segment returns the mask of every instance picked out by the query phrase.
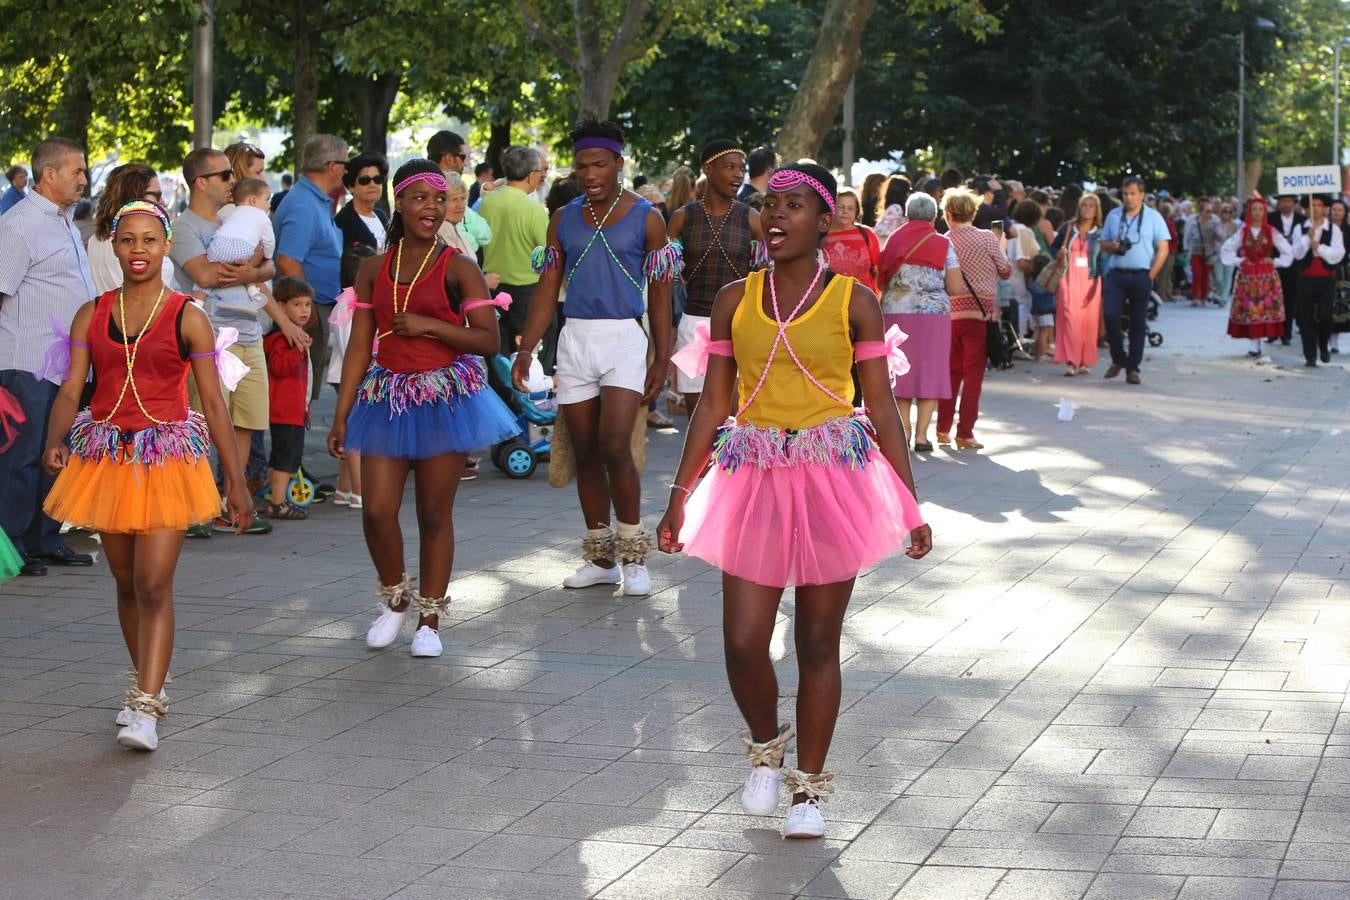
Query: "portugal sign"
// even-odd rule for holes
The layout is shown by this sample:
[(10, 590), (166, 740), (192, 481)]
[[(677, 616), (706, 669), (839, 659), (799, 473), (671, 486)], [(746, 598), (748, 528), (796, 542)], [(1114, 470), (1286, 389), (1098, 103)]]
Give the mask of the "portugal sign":
[(1277, 168), (1277, 194), (1298, 194), (1330, 193), (1339, 194), (1341, 189), (1341, 174), (1338, 166), (1325, 165), (1321, 166), (1283, 167)]

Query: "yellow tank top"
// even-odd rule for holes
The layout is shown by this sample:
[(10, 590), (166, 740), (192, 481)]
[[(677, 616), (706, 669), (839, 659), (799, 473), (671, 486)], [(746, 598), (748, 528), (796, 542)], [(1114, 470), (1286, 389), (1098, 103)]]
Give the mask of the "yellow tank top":
[[(856, 279), (835, 274), (813, 306), (786, 327), (787, 337), (796, 356), (816, 380), (844, 401), (832, 399), (799, 368), (781, 341), (766, 379), (739, 421), (761, 427), (797, 430), (813, 427), (826, 421), (851, 414), (854, 394), (852, 381), (853, 345), (849, 323), (849, 303)], [(744, 403), (760, 380), (779, 329), (764, 307), (766, 270), (758, 270), (748, 275), (745, 292), (732, 320), (733, 345), (738, 371), (738, 403)], [(780, 315), (787, 316), (793, 310), (783, 307), (784, 298), (780, 297)]]

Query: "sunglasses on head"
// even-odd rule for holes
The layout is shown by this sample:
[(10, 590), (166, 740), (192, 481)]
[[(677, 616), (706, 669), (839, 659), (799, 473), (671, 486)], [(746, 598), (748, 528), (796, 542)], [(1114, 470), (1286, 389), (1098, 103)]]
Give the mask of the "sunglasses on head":
[(356, 184), (363, 186), (369, 185), (373, 183), (382, 184), (385, 182), (384, 176), (360, 176), (355, 179)]

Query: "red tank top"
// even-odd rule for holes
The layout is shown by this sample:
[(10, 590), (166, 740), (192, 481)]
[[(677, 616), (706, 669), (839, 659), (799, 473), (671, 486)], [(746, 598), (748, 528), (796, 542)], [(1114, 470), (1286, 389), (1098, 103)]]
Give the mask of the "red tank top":
[(117, 406), (111, 422), (124, 432), (144, 430), (155, 424), (142, 413), (141, 406), (153, 417), (163, 422), (180, 422), (188, 418), (186, 382), (190, 364), (181, 358), (176, 323), (184, 305), (191, 301), (187, 295), (172, 292), (165, 298), (137, 344), (134, 371), (135, 392), (128, 383), (124, 395), (122, 390), (128, 376), (124, 346), (110, 337), (110, 324), (118, 313), (117, 290), (110, 290), (97, 299), (89, 333), (91, 359), (97, 378), (90, 408), (94, 420), (103, 420)]
[[(409, 338), (390, 333), (380, 338), (376, 361), (387, 370), (398, 373), (425, 371), (448, 367), (460, 356), (460, 352), (439, 340), (428, 337)], [(456, 325), (463, 325), (463, 313), (452, 310), (445, 286), (446, 268), (457, 249), (448, 246), (432, 263), (413, 287), (407, 300), (406, 312), (441, 320)], [(394, 316), (394, 284), (392, 270), (396, 254), (392, 251), (387, 253), (385, 262), (376, 278), (372, 298), (377, 334), (383, 335), (392, 329)], [(418, 263), (403, 259), (403, 275), (410, 278)], [(398, 285), (400, 307), (408, 285)]]

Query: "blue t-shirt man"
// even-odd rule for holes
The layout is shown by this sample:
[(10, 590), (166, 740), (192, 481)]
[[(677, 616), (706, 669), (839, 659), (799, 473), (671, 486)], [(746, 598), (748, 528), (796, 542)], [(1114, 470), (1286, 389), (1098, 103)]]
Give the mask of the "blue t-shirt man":
[[(1112, 362), (1104, 376), (1109, 379), (1126, 370), (1128, 384), (1141, 384), (1140, 369), (1147, 336), (1147, 313), (1154, 280), (1167, 257), (1170, 234), (1162, 215), (1144, 204), (1144, 187), (1141, 180), (1134, 176), (1124, 179), (1121, 190), (1124, 205), (1113, 210), (1107, 216), (1101, 232), (1100, 258), (1105, 274), (1103, 281), (1103, 309)], [(1125, 348), (1123, 319), (1128, 322), (1129, 346)]]

